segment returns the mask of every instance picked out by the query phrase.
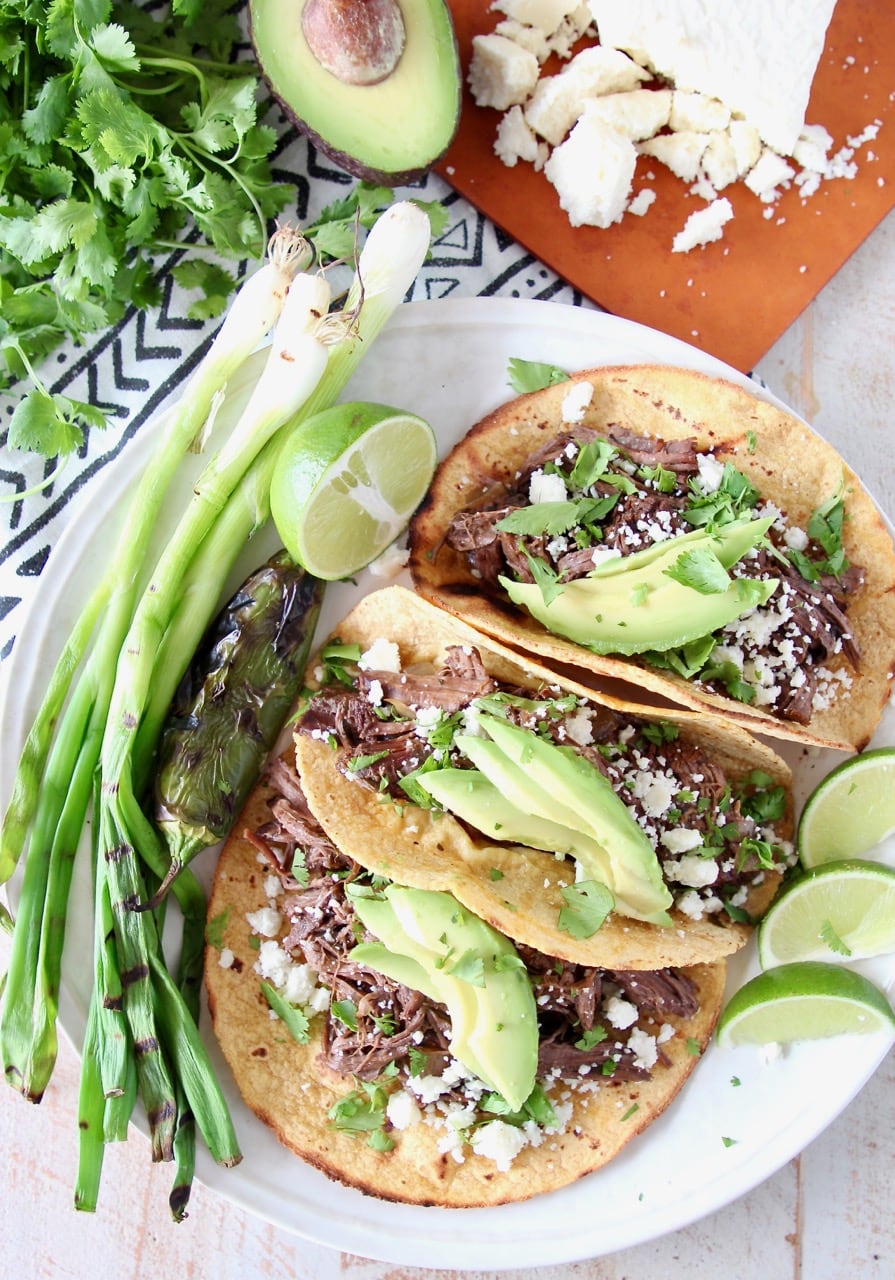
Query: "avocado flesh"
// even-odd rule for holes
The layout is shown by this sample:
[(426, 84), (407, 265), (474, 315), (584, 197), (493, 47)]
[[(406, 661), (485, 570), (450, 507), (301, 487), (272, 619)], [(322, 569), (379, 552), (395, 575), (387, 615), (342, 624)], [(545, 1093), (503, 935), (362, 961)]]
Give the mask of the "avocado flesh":
[(703, 546), (709, 547), (716, 555), (725, 568), (730, 568), (763, 537), (772, 524), (772, 518), (765, 517), (755, 520), (736, 520), (714, 532), (704, 527), (695, 528), (686, 533), (653, 543), (628, 555), (609, 558), (594, 567), (588, 574), (587, 578), (604, 578), (620, 573), (631, 573), (653, 564), (660, 559), (675, 558), (684, 551)]
[[(528, 976), (512, 943), (462, 906), (448, 893), (390, 886), (382, 899), (355, 898), (355, 910), (369, 931), (379, 937), (384, 949), (398, 957), (407, 957), (424, 972), (427, 987), (415, 987), (448, 1006), (452, 1024), (451, 1053), (505, 1100), (514, 1111), (522, 1107), (535, 1085), (538, 1048), (537, 1012)], [(393, 964), (370, 944), (362, 944), (351, 952), (353, 957), (371, 956), (380, 960), (380, 971), (401, 981), (413, 971), (398, 963), (391, 975), (384, 964)], [(482, 961), (481, 986), (450, 972), (460, 959), (473, 957)]]
[[(599, 879), (604, 884), (610, 874), (606, 854), (596, 841), (589, 841), (586, 835), (556, 820), (523, 810), (511, 801), (503, 790), (477, 769), (444, 768), (417, 775), (415, 780), (439, 805), (486, 835), (505, 842), (510, 842), (553, 853), (571, 856), (580, 862), (591, 878)], [(495, 759), (502, 757), (498, 747)]]
[(532, 732), (494, 716), (479, 716), (479, 723), (491, 737), (491, 742), (468, 735), (457, 735), (455, 743), (509, 800), (523, 810), (559, 822), (586, 837), (573, 852), (584, 877), (604, 884), (613, 894), (618, 913), (663, 926), (672, 924), (667, 911), (674, 899), (664, 882), (657, 854), (642, 829), (601, 772), (573, 750), (556, 746)]
[(405, 45), (395, 70), (378, 84), (347, 85), (325, 70), (311, 53), (302, 31), (301, 16), (307, 0), (250, 0), (251, 33), (257, 64), (286, 115), (330, 158), (354, 176), (388, 185), (399, 185), (419, 178), (446, 152), (459, 123), (461, 76), (452, 19), (444, 0), (399, 0), (405, 27)]
[(522, 606), (549, 630), (600, 653), (628, 655), (677, 648), (709, 635), (770, 598), (778, 584), (778, 579), (734, 579), (724, 592), (703, 593), (666, 575), (683, 551), (704, 546), (712, 550), (727, 570), (761, 539), (770, 522), (762, 519), (724, 527), (718, 536), (706, 534), (702, 540), (691, 539), (683, 548), (676, 539), (659, 545), (661, 552), (629, 572), (624, 566), (625, 556), (618, 570), (594, 573), (563, 585), (548, 604), (538, 584), (517, 582), (502, 576), (499, 581), (513, 602)]

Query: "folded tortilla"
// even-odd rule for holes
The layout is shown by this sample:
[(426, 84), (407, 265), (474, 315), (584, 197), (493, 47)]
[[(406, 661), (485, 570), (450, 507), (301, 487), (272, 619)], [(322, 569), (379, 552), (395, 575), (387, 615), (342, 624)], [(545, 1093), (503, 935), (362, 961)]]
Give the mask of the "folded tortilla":
[[(425, 502), (412, 523), (410, 566), (416, 590), (483, 632), (527, 653), (534, 652), (550, 662), (571, 664), (600, 676), (629, 681), (681, 705), (712, 710), (761, 734), (847, 750), (861, 750), (871, 739), (890, 691), (895, 662), (895, 547), (879, 510), (859, 480), (836, 451), (804, 423), (733, 384), (686, 370), (654, 366), (589, 369), (572, 375), (571, 380), (513, 399), (477, 423), (441, 464)], [(445, 534), (455, 513), (484, 506), (490, 495), (512, 488), (521, 467), (535, 452), (574, 427), (562, 419), (562, 403), (570, 389), (585, 381), (595, 390), (580, 425), (602, 433), (615, 424), (635, 434), (668, 441), (693, 439), (698, 451), (713, 450), (720, 463), (729, 460), (761, 494), (803, 530), (819, 505), (843, 491), (845, 513), (842, 544), (850, 561), (866, 569), (865, 581), (850, 600), (847, 618), (863, 657), (856, 672), (843, 655), (823, 664), (843, 674), (843, 685), (829, 705), (815, 709), (807, 726), (782, 719), (768, 709), (735, 700), (634, 657), (601, 655), (549, 631), (507, 598), (484, 590), (472, 573), (464, 555), (445, 544)]]
[[(513, 844), (498, 844), (468, 829), (451, 815), (405, 803), (398, 805), (363, 783), (345, 777), (330, 743), (302, 733), (296, 734), (296, 757), (304, 794), (313, 813), (337, 847), (368, 870), (414, 888), (447, 890), (475, 914), (517, 942), (571, 962), (608, 968), (650, 970), (712, 962), (739, 950), (751, 934), (752, 925), (732, 922), (723, 912), (697, 919), (672, 911), (673, 927), (658, 926), (612, 913), (590, 938), (576, 938), (558, 927), (564, 888), (575, 881), (575, 863), (549, 853)], [(775, 752), (740, 728), (712, 715), (675, 708), (659, 711), (595, 691), (516, 653), (398, 585), (366, 596), (335, 630), (338, 640), (367, 649), (379, 638), (398, 644), (404, 670), (432, 671), (442, 666), (448, 648), (459, 644), (476, 648), (489, 675), (502, 683), (534, 691), (552, 686), (646, 724), (662, 721), (676, 725), (681, 739), (695, 742), (733, 783), (759, 769), (787, 792), (787, 813), (774, 827), (783, 842), (792, 832), (791, 771)], [(770, 871), (750, 891), (743, 908), (754, 919), (763, 914), (780, 885), (780, 872)], [(313, 690), (318, 677), (312, 660), (307, 685)]]
[(597, 1087), (572, 1089), (573, 1109), (561, 1132), (547, 1134), (540, 1146), (526, 1146), (503, 1172), (493, 1160), (467, 1149), (462, 1162), (438, 1146), (445, 1132), (423, 1121), (389, 1134), (395, 1145), (388, 1151), (375, 1151), (364, 1138), (335, 1129), (327, 1116), (332, 1106), (356, 1087), (355, 1079), (336, 1073), (321, 1060), (323, 1014), (317, 1015), (308, 1044), (296, 1043), (281, 1020), (272, 1017), (257, 971), (258, 944), (246, 916), (268, 905), (266, 881), (270, 872), (242, 832), (259, 828), (268, 819), (267, 800), (272, 791), (266, 783), (256, 787), (219, 858), (209, 908), (210, 928), (205, 977), (214, 1031), (235, 1082), (248, 1107), (274, 1132), (282, 1144), (332, 1179), (382, 1199), (420, 1205), (458, 1208), (497, 1205), (552, 1191), (602, 1167), (656, 1119), (674, 1099), (706, 1048), (721, 1006), (725, 980), (724, 961), (686, 970), (697, 991), (700, 1009), (690, 1018), (666, 1017), (675, 1033), (661, 1044), (663, 1060), (644, 1081), (601, 1081)]

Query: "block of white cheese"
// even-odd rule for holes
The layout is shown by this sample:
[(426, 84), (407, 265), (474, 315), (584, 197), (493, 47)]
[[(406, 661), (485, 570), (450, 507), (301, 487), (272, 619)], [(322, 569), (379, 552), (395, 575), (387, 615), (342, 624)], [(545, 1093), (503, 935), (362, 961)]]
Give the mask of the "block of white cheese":
[(701, 93), (722, 101), (733, 113), (752, 124), (768, 147), (785, 156), (792, 153), (803, 127), (811, 87), (836, 0), (716, 0), (711, 6), (700, 0), (589, 0), (601, 44), (624, 51), (682, 89)]

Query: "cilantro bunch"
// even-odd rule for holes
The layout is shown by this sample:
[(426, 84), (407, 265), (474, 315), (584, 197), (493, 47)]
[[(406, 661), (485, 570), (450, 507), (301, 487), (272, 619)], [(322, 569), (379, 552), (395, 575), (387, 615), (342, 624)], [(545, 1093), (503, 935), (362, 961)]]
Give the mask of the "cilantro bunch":
[(84, 425), (103, 426), (103, 415), (93, 407), (48, 392), (36, 370), (41, 361), (65, 340), (78, 341), (120, 320), (129, 307), (151, 308), (161, 300), (154, 255), (190, 247), (192, 257), (183, 264), (183, 284), (204, 294), (193, 313), (204, 319), (221, 313), (236, 282), (219, 260), (261, 257), (268, 238), (268, 221), (290, 201), (291, 188), (272, 181), (268, 161), (276, 142), (275, 131), (257, 120), (258, 75), (253, 61), (234, 61), (242, 35), (230, 0), (179, 0), (147, 10), (111, 0), (0, 0), (0, 385), (0, 389), (25, 376), (33, 389), (19, 402), (10, 425), (9, 445), (54, 457), (78, 448)]

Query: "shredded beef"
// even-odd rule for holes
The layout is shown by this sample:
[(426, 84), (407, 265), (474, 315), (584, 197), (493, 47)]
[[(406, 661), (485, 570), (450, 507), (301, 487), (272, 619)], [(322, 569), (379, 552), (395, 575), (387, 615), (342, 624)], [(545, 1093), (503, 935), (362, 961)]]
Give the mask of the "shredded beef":
[[(778, 631), (769, 634), (763, 653), (774, 654), (782, 638), (791, 648), (792, 660), (775, 671), (774, 715), (804, 725), (810, 721), (818, 685), (817, 668), (841, 653), (856, 671), (862, 657), (847, 620), (849, 600), (864, 582), (865, 572), (860, 566), (850, 566), (838, 576), (823, 573), (816, 582), (805, 580), (780, 545), (778, 554), (763, 550), (738, 564), (739, 576), (781, 578), (781, 583), (767, 607), (773, 609), (782, 605), (789, 615)], [(493, 491), (490, 507), (455, 514), (444, 538), (449, 546), (466, 556), (469, 567), (484, 589), (502, 597), (499, 577), (508, 575), (525, 584), (537, 581), (531, 561), (542, 562), (563, 584), (589, 575), (594, 567), (594, 544), (578, 545), (573, 538), (511, 534), (496, 527), (509, 513), (529, 507), (529, 486), (533, 473), (551, 463), (570, 474), (570, 454), (599, 436), (591, 429), (560, 433), (523, 463), (513, 488)], [(694, 440), (665, 441), (639, 435), (613, 423), (604, 437), (636, 466), (674, 472), (678, 482), (673, 493), (663, 493), (639, 474), (626, 476), (627, 491), (621, 493), (599, 478), (589, 491), (593, 496), (617, 495), (617, 501), (601, 522), (598, 547), (628, 555), (656, 541), (691, 531), (683, 514), (688, 502), (687, 481), (699, 472)], [(724, 682), (710, 676), (705, 684), (721, 693), (727, 692)], [(808, 555), (822, 561), (824, 549), (811, 542)], [(779, 545), (781, 536), (772, 528), (768, 536)]]
[[(444, 1006), (350, 959), (362, 931), (345, 886), (367, 874), (335, 847), (306, 806), (294, 766), (286, 759), (273, 764), (268, 779), (278, 792), (270, 799), (271, 821), (247, 835), (281, 878), (284, 890), (280, 905), (291, 926), (283, 945), (310, 965), (321, 984), (330, 989), (332, 1002), (351, 1001), (356, 1011), (356, 1030), (331, 1014), (325, 1018), (322, 1059), (330, 1069), (365, 1080), (376, 1079), (391, 1062), (408, 1068), (411, 1051), (423, 1056), (423, 1073), (441, 1075), (450, 1058), (450, 1018)], [(698, 1007), (694, 985), (684, 973), (672, 969), (653, 974), (618, 973), (561, 962), (521, 944), (518, 949), (528, 969), (538, 1010), (540, 1031), (539, 1072), (579, 1079), (583, 1071), (601, 1072), (614, 1081), (650, 1078), (620, 1035), (609, 1026), (602, 1040), (592, 1035), (593, 1045), (581, 1040), (585, 1033), (599, 1028), (599, 1011), (606, 984), (614, 984), (648, 1019), (691, 1016)], [(303, 851), (308, 883), (301, 883), (291, 871), (297, 850)]]

